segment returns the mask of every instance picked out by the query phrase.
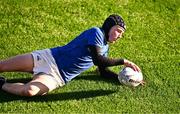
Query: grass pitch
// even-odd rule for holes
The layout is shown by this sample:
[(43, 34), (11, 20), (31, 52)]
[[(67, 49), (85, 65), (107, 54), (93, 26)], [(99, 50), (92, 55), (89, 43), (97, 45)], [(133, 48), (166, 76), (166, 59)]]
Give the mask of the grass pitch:
[[(180, 113), (179, 106), (180, 108), (180, 54), (179, 17), (180, 11), (179, 7), (180, 3), (178, 0), (122, 0), (106, 0), (104, 1), (96, 0), (27, 0), (0, 0), (0, 59), (3, 59), (20, 54), (26, 53), (35, 50), (48, 48), (66, 44), (83, 31), (94, 26), (101, 26), (106, 17), (113, 13), (117, 13), (122, 15), (127, 25), (127, 30), (122, 40), (118, 40), (116, 44), (110, 46), (110, 57), (125, 58), (131, 60), (140, 66), (147, 84), (143, 87), (138, 87), (133, 89), (120, 85), (117, 80), (111, 80), (103, 79), (94, 72), (95, 67), (82, 74), (65, 86), (54, 91), (45, 96), (41, 96), (30, 98), (11, 95), (4, 92), (0, 91), (0, 112), (3, 113), (83, 113), (165, 113)], [(20, 81), (25, 82), (32, 77), (31, 75), (22, 73), (3, 73), (8, 80), (12, 82)], [(112, 67), (111, 69), (118, 73), (121, 66), (117, 67)]]

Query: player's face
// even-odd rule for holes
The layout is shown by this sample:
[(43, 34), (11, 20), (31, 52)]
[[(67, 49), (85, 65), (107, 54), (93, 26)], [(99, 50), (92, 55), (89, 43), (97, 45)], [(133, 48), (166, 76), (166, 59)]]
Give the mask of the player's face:
[(113, 26), (110, 30), (108, 36), (109, 34), (109, 39), (107, 40), (111, 43), (115, 42), (117, 39), (121, 38), (124, 32), (124, 29), (118, 25)]

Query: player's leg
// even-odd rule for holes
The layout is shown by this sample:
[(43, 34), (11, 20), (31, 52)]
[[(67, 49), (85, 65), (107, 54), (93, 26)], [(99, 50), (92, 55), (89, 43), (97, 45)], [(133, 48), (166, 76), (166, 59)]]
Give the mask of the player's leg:
[(15, 71), (28, 72), (32, 72), (33, 70), (33, 58), (31, 54), (22, 54), (24, 55), (19, 55), (14, 57), (8, 58), (10, 59), (0, 61), (0, 73), (3, 72), (10, 72)]
[(48, 93), (50, 91), (56, 88), (57, 88), (57, 81), (54, 80), (54, 78), (48, 75), (44, 74), (41, 74), (34, 76), (33, 80), (27, 83), (28, 84), (18, 83), (5, 83), (2, 87), (3, 90), (9, 93), (22, 96), (30, 96), (28, 97), (39, 95), (44, 95)]

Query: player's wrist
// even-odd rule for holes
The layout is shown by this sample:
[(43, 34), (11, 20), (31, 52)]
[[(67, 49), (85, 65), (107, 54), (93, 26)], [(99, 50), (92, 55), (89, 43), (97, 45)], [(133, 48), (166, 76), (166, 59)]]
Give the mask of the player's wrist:
[(126, 59), (123, 59), (124, 63), (123, 61), (124, 64), (122, 64), (126, 66), (131, 62)]

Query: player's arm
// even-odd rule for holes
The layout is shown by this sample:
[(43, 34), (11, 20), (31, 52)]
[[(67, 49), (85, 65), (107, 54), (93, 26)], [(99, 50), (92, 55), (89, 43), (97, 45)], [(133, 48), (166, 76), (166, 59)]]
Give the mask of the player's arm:
[(114, 59), (110, 58), (100, 55), (100, 47), (96, 46), (89, 46), (89, 49), (92, 56), (93, 63), (97, 66), (104, 67), (115, 66), (119, 65), (123, 65), (127, 67), (130, 67), (136, 71), (140, 71), (140, 69), (137, 65), (130, 61), (126, 59)]
[(115, 73), (109, 70), (107, 67), (112, 66), (120, 65), (124, 65), (132, 68), (136, 71), (140, 71), (140, 68), (132, 62), (125, 59), (114, 59), (102, 56), (101, 54), (100, 56), (100, 47), (96, 46), (90, 46), (88, 47), (92, 56), (93, 63), (97, 66), (98, 66), (99, 71), (101, 76), (110, 77), (115, 77), (119, 76)]
[(107, 67), (111, 66), (122, 65), (124, 64), (124, 59), (114, 59), (102, 56), (101, 54), (100, 56), (100, 48), (96, 46), (89, 46), (89, 49), (92, 56), (93, 63), (97, 66), (98, 66), (98, 70), (101, 76), (109, 78), (109, 77), (113, 78), (111, 77), (117, 78), (118, 74), (115, 73), (107, 68)]
[(100, 47), (96, 46), (90, 46), (87, 48), (89, 48), (92, 58), (94, 65), (101, 67), (107, 67), (112, 66), (123, 65), (124, 63), (124, 59), (114, 59), (110, 58), (100, 55)]

